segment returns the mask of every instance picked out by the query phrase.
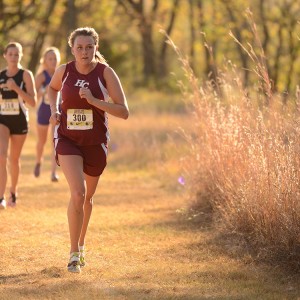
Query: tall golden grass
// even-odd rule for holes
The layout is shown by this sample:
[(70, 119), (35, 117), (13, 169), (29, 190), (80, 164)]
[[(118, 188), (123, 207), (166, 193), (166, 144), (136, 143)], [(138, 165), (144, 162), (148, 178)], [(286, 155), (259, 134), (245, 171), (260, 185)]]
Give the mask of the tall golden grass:
[[(234, 257), (239, 247), (228, 246), (227, 241), (221, 241), (213, 227), (202, 221), (202, 229), (197, 223), (176, 212), (186, 206), (185, 187), (177, 182), (179, 169), (178, 159), (187, 151), (186, 142), (179, 134), (174, 132), (180, 124), (188, 132), (193, 124), (187, 114), (149, 114), (148, 110), (131, 110), (131, 117), (125, 121), (110, 116), (109, 120), (111, 135), (109, 147), (108, 165), (101, 179), (94, 197), (94, 206), (86, 241), (87, 257), (87, 265), (80, 274), (70, 274), (66, 268), (69, 256), (69, 240), (67, 214), (69, 195), (67, 182), (59, 168), (60, 181), (54, 184), (50, 180), (50, 155), (53, 143), (49, 141), (39, 178), (34, 178), (33, 171), (35, 159), (36, 132), (34, 111), (31, 111), (30, 131), (22, 152), (22, 166), (19, 183), (19, 195), (17, 208), (0, 211), (1, 225), (1, 245), (0, 300), (57, 299), (75, 300), (90, 299), (136, 300), (195, 299), (242, 299), (253, 300), (296, 299), (300, 297), (299, 276), (288, 276), (281, 270), (254, 264), (252, 258), (245, 254)], [(134, 96), (128, 95), (129, 105), (133, 102)], [(151, 93), (145, 91), (145, 98)]]
[[(247, 51), (253, 62), (253, 71), (257, 76), (257, 82), (251, 90), (247, 90), (243, 85), (237, 69), (230, 62), (223, 71), (219, 71), (217, 81), (209, 80), (201, 84), (192, 71), (187, 60), (176, 46), (169, 40), (178, 55), (189, 83), (189, 89), (183, 90), (186, 99), (190, 99), (189, 103), (195, 126), (193, 132), (185, 133), (191, 149), (190, 157), (184, 160), (185, 173), (190, 183), (190, 191), (194, 201), (192, 210), (210, 208), (223, 228), (231, 232), (241, 235), (252, 245), (259, 257), (286, 262), (298, 270), (300, 269), (300, 165), (299, 146), (300, 136), (298, 100), (296, 94), (287, 105), (283, 103), (279, 96), (273, 95), (271, 89), (271, 82), (264, 64), (264, 54), (258, 42), (259, 53), (251, 46)], [(257, 40), (256, 28), (248, 11), (252, 30)]]

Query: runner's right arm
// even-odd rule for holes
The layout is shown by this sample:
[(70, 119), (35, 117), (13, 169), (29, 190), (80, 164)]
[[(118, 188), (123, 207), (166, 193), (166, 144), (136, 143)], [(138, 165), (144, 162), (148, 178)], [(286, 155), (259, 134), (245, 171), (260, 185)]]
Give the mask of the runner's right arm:
[(48, 91), (48, 96), (50, 104), (51, 113), (50, 122), (54, 125), (59, 124), (60, 120), (59, 104), (59, 100), (58, 93), (61, 89), (62, 85), (62, 79), (66, 68), (65, 64), (57, 68), (49, 84)]

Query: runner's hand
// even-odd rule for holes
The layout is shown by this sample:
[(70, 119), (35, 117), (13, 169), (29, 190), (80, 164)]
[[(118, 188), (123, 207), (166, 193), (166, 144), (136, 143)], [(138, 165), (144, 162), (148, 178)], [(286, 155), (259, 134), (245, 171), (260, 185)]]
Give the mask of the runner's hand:
[(53, 126), (54, 124), (54, 126), (59, 124), (60, 123), (60, 119), (61, 115), (59, 112), (55, 112), (51, 114), (49, 121)]
[(17, 87), (18, 87), (15, 81), (13, 80), (15, 79), (9, 78), (6, 83), (7, 88), (10, 90), (15, 90), (16, 88)]
[(95, 99), (92, 94), (89, 88), (80, 88), (79, 90), (79, 94), (82, 99), (86, 99), (88, 103), (92, 104), (92, 103), (94, 100)]

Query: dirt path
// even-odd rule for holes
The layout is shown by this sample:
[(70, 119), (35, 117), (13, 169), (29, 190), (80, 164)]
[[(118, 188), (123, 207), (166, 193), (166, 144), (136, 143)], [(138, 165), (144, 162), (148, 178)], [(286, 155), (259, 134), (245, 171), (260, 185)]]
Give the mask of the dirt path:
[[(150, 172), (148, 168), (129, 168), (135, 163), (130, 163), (122, 169), (117, 169), (123, 157), (116, 156), (117, 163), (112, 162), (105, 172), (96, 195), (94, 209), (87, 238), (87, 265), (81, 274), (69, 274), (66, 270), (66, 264), (68, 259), (69, 241), (66, 214), (68, 191), (66, 182), (62, 176), (59, 183), (50, 183), (49, 160), (45, 162), (40, 179), (33, 178), (35, 137), (32, 133), (28, 139), (22, 159), (22, 173), (20, 179), (20, 200), (17, 208), (0, 211), (1, 226), (0, 285), (0, 299), (138, 299), (256, 299), (296, 299), (300, 297), (299, 282), (277, 270), (255, 265), (248, 255), (238, 256), (238, 248), (225, 241), (220, 242), (214, 230), (205, 222), (195, 224), (179, 212), (186, 204), (183, 187), (177, 184), (171, 184), (163, 173)], [(146, 120), (132, 119), (124, 130), (124, 123), (118, 123), (121, 134), (125, 129), (127, 134), (123, 141), (123, 149), (133, 162), (144, 157), (150, 159), (145, 149), (150, 149), (151, 154), (157, 147), (157, 139), (153, 147), (149, 144), (153, 139), (147, 130), (147, 126), (158, 133), (171, 131), (167, 126), (174, 127), (165, 116), (162, 123)], [(124, 146), (130, 132), (132, 136), (128, 146)], [(139, 143), (140, 136), (148, 138), (147, 142)], [(138, 145), (143, 145), (143, 149), (138, 149)], [(128, 148), (135, 150), (130, 154)]]
[(68, 244), (68, 235), (65, 212), (67, 202), (65, 198), (66, 184), (63, 178), (59, 185), (49, 184), (46, 175), (40, 179), (39, 185), (35, 179), (22, 176), (21, 182), (22, 190), (22, 199), (16, 209), (1, 210), (1, 237), (2, 243), (0, 281), (0, 299), (296, 299), (299, 292), (289, 279), (278, 273), (268, 273), (267, 269), (258, 268), (245, 257), (239, 260), (230, 256), (215, 243), (213, 230), (208, 227), (197, 228), (176, 211), (184, 205), (182, 193), (178, 190), (169, 190), (158, 180), (147, 174), (136, 172), (118, 172), (108, 170), (100, 188), (102, 195), (97, 194), (87, 245), (87, 256), (88, 264), (80, 275), (70, 274), (66, 271)]

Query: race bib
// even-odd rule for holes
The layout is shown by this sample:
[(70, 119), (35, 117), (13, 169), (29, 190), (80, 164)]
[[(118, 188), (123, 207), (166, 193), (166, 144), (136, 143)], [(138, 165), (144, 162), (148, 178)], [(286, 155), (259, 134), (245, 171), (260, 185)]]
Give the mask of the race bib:
[(20, 112), (19, 101), (18, 99), (2, 99), (1, 104), (1, 115), (19, 115)]
[(93, 128), (93, 114), (91, 109), (68, 109), (67, 112), (67, 129), (72, 130), (88, 130)]

